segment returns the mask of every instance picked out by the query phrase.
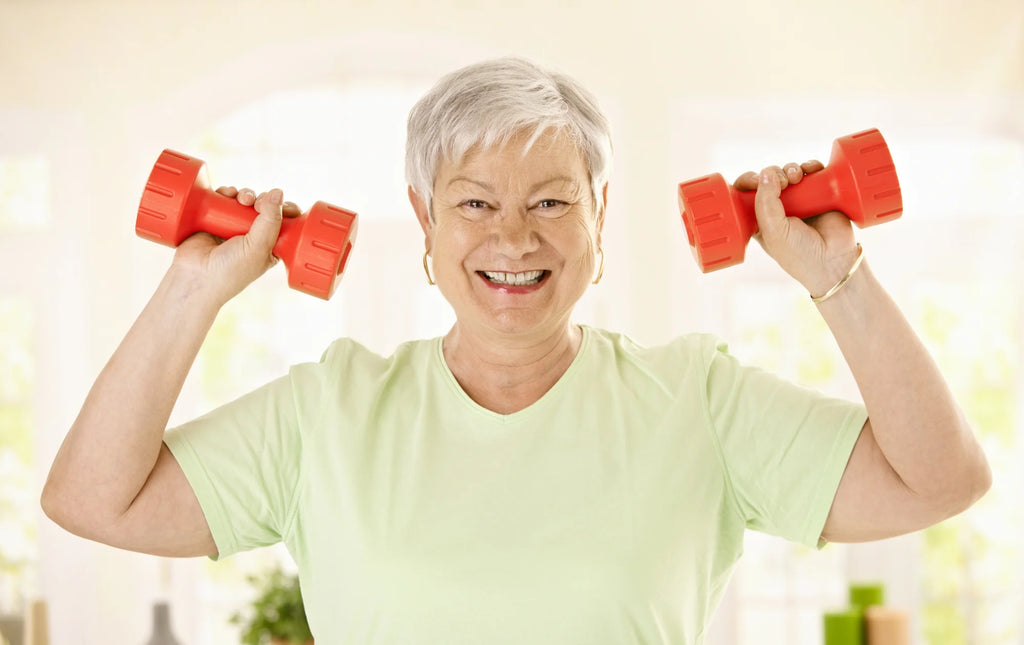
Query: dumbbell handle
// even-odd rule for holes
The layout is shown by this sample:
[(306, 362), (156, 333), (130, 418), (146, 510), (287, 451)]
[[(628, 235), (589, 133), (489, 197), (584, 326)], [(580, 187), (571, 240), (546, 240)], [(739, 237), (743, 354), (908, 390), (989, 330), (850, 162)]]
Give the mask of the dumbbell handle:
[[(847, 203), (850, 196), (844, 193), (844, 185), (849, 191), (850, 183), (844, 184), (836, 179), (836, 170), (830, 167), (820, 171), (805, 175), (797, 184), (790, 185), (781, 191), (780, 198), (786, 215), (803, 219), (815, 216), (831, 210), (843, 210), (834, 205)], [(738, 191), (738, 197), (751, 217), (755, 217), (753, 225), (753, 233), (758, 231), (754, 207), (756, 191)]]
[[(195, 232), (206, 232), (223, 239), (246, 234), (249, 230), (258, 213), (254, 207), (241, 204), (234, 198), (227, 197), (214, 191), (204, 191), (195, 204), (190, 204), (184, 215), (188, 220), (183, 228), (184, 234), (180, 240), (175, 240), (175, 246)], [(286, 265), (290, 265), (294, 257), (305, 215), (283, 218), (279, 235), (272, 251), (273, 255), (285, 261)]]

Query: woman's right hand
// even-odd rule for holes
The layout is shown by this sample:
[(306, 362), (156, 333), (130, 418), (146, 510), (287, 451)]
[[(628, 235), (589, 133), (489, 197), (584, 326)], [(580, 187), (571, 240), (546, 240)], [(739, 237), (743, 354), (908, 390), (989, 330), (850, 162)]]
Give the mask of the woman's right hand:
[(236, 199), (241, 205), (254, 207), (258, 214), (246, 234), (223, 240), (207, 233), (196, 233), (177, 246), (172, 266), (184, 273), (194, 289), (204, 290), (220, 305), (231, 299), (279, 261), (272, 254), (284, 217), (294, 217), (301, 213), (294, 203), (283, 201), (283, 192), (277, 188), (256, 195), (253, 190), (246, 188), (239, 190), (231, 186), (218, 188), (216, 192), (227, 197)]

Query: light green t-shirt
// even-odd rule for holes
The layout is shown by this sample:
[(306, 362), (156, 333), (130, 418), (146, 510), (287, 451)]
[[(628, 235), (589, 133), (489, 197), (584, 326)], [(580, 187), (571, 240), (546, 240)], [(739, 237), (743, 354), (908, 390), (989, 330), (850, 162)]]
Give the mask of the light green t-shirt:
[(333, 342), (319, 363), (295, 365), (288, 375), (168, 434), (166, 441), (194, 488), (222, 557), (242, 550), (283, 541), (297, 562), (309, 619), (318, 645), (697, 645), (742, 549), (745, 528), (816, 546), (840, 479), (866, 416), (862, 405), (826, 397), (737, 362), (716, 337), (694, 334), (648, 349), (621, 335), (584, 326), (580, 351), (562, 378), (536, 404), (508, 416), (490, 412), (467, 397), (444, 362), (440, 338), (406, 343), (385, 359), (349, 339)]

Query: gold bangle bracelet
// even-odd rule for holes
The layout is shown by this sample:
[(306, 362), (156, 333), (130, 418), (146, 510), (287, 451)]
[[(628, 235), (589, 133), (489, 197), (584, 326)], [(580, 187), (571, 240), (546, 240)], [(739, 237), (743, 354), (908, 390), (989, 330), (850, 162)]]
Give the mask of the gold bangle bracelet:
[(831, 297), (841, 289), (851, 278), (858, 269), (863, 259), (864, 255), (863, 249), (860, 243), (857, 244), (858, 254), (854, 263), (848, 273), (823, 295), (818, 297), (809, 296), (814, 304), (819, 304)]

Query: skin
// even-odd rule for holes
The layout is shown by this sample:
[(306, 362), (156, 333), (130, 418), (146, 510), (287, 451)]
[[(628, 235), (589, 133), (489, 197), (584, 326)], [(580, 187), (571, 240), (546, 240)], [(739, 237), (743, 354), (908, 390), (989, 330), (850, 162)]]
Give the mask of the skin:
[[(568, 368), (580, 346), (581, 330), (570, 322), (571, 312), (595, 276), (604, 210), (597, 208), (591, 193), (589, 172), (578, 150), (563, 136), (547, 133), (523, 154), (524, 136), (512, 139), (505, 150), (471, 150), (457, 165), (442, 161), (435, 182), (431, 213), (424, 202), (410, 187), (409, 198), (425, 235), (426, 248), (433, 258), (433, 269), (438, 286), (455, 311), (457, 320), (443, 341), (444, 354), (451, 371), (470, 397), (486, 408), (505, 414), (523, 409), (541, 397)], [(528, 294), (495, 288), (481, 275), (482, 271), (520, 272), (535, 270), (548, 272), (541, 285)]]
[[(253, 191), (222, 188), (218, 191), (258, 210), (258, 215), (247, 234), (223, 242), (203, 232), (187, 239), (176, 249), (172, 264), (149, 302), (99, 375), (55, 457), (41, 496), (42, 509), (53, 521), (76, 535), (120, 548), (163, 556), (198, 556), (218, 553), (201, 507), (181, 469), (162, 440), (167, 423), (186, 376), (218, 312), (223, 305), (278, 261), (271, 254), (285, 211), (282, 192), (277, 189), (256, 196)], [(292, 204), (286, 209), (291, 216), (299, 212)]]
[[(984, 452), (931, 356), (865, 261), (849, 281), (837, 294), (816, 306), (831, 331), (857, 383), (869, 415), (846, 468), (821, 537), (829, 541), (854, 542), (883, 539), (926, 528), (965, 510), (991, 488), (991, 471)], [(745, 173), (735, 182), (739, 189), (756, 189), (755, 208), (759, 228), (758, 241), (768, 254), (812, 295), (821, 295), (847, 274), (857, 253), (851, 222), (839, 212), (831, 212), (806, 220), (786, 216), (779, 197), (782, 190), (823, 167), (818, 161), (765, 168), (759, 173)]]
[[(502, 150), (473, 150), (456, 164), (442, 162), (429, 206), (411, 188), (408, 195), (423, 230), (439, 288), (455, 310), (457, 321), (443, 341), (445, 360), (463, 388), (478, 404), (502, 414), (521, 410), (539, 399), (564, 373), (580, 348), (581, 331), (570, 322), (571, 311), (593, 278), (604, 215), (591, 196), (588, 169), (569, 142), (556, 135), (544, 135), (524, 157), (518, 137)], [(181, 244), (163, 281), (98, 378), (56, 456), (42, 494), (42, 507), (49, 517), (72, 533), (117, 547), (165, 556), (215, 555), (216, 547), (193, 491), (161, 438), (180, 388), (220, 307), (276, 262), (271, 253), (283, 217), (299, 213), (276, 189), (256, 196), (252, 191), (223, 188), (218, 190), (259, 212), (248, 234), (225, 241), (200, 233)], [(931, 357), (865, 261), (843, 289), (817, 307), (835, 338), (857, 382), (869, 414), (843, 476), (823, 533), (826, 540), (846, 542), (883, 539), (927, 527), (966, 509), (989, 489), (992, 477), (984, 454)], [(755, 191), (760, 244), (777, 263), (813, 295), (824, 293), (847, 273), (857, 253), (851, 223), (838, 212), (803, 220), (786, 217), (779, 196), (783, 189), (822, 167), (814, 161), (746, 173), (736, 181), (737, 188)], [(489, 286), (480, 271), (547, 271), (542, 285), (522, 294)]]

